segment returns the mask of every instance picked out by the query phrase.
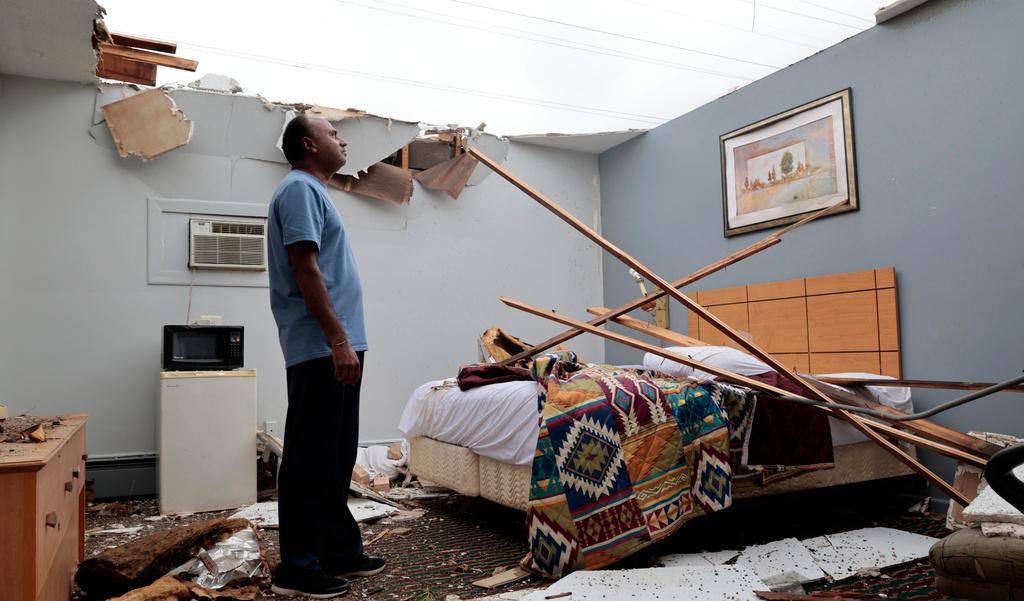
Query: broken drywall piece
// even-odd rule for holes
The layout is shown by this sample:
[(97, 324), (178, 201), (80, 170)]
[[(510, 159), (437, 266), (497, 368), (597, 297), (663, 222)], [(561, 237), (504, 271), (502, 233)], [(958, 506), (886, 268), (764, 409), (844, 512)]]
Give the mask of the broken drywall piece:
[(835, 580), (840, 580), (853, 576), (860, 570), (885, 568), (927, 557), (929, 550), (939, 539), (889, 528), (867, 528), (818, 537), (800, 541), (809, 551), (816, 564)]
[(324, 106), (314, 105), (305, 111), (305, 114), (324, 118), (330, 121), (340, 121), (344, 119), (350, 118), (368, 116), (367, 112), (356, 109), (338, 109)]
[(457, 200), (473, 173), (478, 161), (466, 153), (462, 153), (457, 157), (436, 165), (417, 174), (415, 178), (420, 184), (429, 189), (447, 192), (452, 198)]
[(101, 84), (98, 88), (95, 100), (93, 123), (94, 125), (104, 123), (105, 117), (102, 111), (102, 107), (114, 102), (128, 98), (139, 94), (145, 91), (148, 91), (131, 84)]
[(412, 172), (383, 162), (371, 166), (359, 179), (349, 175), (333, 175), (328, 182), (331, 186), (345, 191), (377, 199), (400, 203), (408, 203), (413, 193), (413, 179)]
[(788, 538), (764, 544), (745, 547), (740, 553), (734, 565), (746, 567), (754, 572), (759, 578), (767, 583), (778, 582), (793, 582), (804, 583), (824, 578), (826, 574), (816, 563), (814, 558), (804, 546), (795, 538)]
[(768, 586), (748, 569), (734, 566), (678, 568), (650, 568), (626, 570), (577, 571), (556, 582), (546, 589), (524, 596), (521, 601), (543, 601), (564, 593), (572, 593), (566, 599), (573, 601), (606, 601), (614, 599), (627, 599), (631, 601), (664, 601), (675, 599), (746, 601), (758, 601), (755, 590), (767, 590)]
[(115, 144), (121, 157), (137, 156), (145, 160), (150, 160), (189, 143), (193, 133), (194, 125), (177, 106), (171, 97), (162, 90), (155, 89), (121, 100), (107, 104), (101, 108)]
[[(499, 164), (504, 162), (507, 156), (510, 145), (510, 141), (504, 138), (500, 138), (491, 134), (483, 133), (478, 133), (466, 140), (466, 146), (478, 149), (488, 157)], [(489, 169), (476, 169), (469, 179), (466, 185), (471, 186), (479, 185), (492, 171)]]
[[(243, 508), (228, 519), (244, 518), (256, 525), (266, 528), (275, 528), (279, 527), (278, 505), (277, 501), (269, 501), (254, 504)], [(361, 522), (377, 519), (393, 515), (399, 512), (399, 509), (372, 500), (353, 498), (348, 498), (348, 507), (356, 521)]]
[[(1000, 496), (989, 486), (984, 481), (977, 496), (962, 512), (960, 516), (960, 521), (966, 524), (971, 525), (986, 523), (1003, 523), (1024, 525), (1024, 515), (1012, 505)], [(1013, 469), (1014, 476), (1018, 479), (1024, 479), (1024, 465)]]
[[(420, 132), (420, 125), (416, 123), (397, 121), (351, 110), (342, 111), (325, 107), (313, 107), (303, 113), (312, 116), (325, 118), (335, 126), (339, 136), (347, 142), (347, 162), (337, 173), (341, 175), (355, 176), (395, 153), (418, 136)], [(288, 123), (300, 113), (295, 109), (290, 109), (285, 112), (281, 133), (276, 144), (278, 149), (283, 149), (283, 133)]]
[(989, 537), (1011, 537), (1020, 539), (1024, 539), (1024, 526), (1019, 524), (1007, 523), (996, 523), (986, 522), (981, 524), (981, 529), (984, 536)]
[(189, 83), (188, 87), (199, 90), (216, 92), (232, 94), (241, 93), (243, 89), (237, 80), (224, 75), (211, 73), (204, 75), (200, 78)]
[(589, 133), (587, 134), (570, 134), (552, 133), (509, 136), (513, 142), (593, 154), (599, 154), (643, 134), (649, 130), (641, 129), (631, 129), (622, 131)]
[(718, 552), (709, 552), (678, 554), (672, 554), (660, 557), (658, 561), (665, 567), (707, 567), (727, 564), (739, 555), (739, 551), (720, 551)]
[(374, 116), (361, 116), (332, 122), (337, 130), (339, 136), (348, 142), (348, 152), (347, 163), (337, 172), (341, 175), (355, 175), (390, 156), (417, 137), (420, 133), (420, 127), (418, 123), (396, 121)]
[(348, 507), (357, 522), (363, 522), (390, 516), (399, 513), (400, 509), (371, 500), (354, 498), (349, 498), (348, 503)]

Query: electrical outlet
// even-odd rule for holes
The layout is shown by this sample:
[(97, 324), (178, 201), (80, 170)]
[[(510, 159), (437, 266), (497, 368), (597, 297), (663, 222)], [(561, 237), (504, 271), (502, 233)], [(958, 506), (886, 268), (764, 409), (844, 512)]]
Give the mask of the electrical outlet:
[(264, 432), (273, 436), (278, 436), (277, 425), (276, 421), (268, 420), (264, 422)]

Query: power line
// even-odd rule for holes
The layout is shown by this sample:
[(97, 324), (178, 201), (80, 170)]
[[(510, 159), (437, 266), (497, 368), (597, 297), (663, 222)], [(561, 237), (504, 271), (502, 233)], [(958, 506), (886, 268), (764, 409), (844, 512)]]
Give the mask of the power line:
[(821, 49), (821, 45), (816, 45), (808, 44), (792, 39), (751, 30), (747, 28), (704, 18), (677, 10), (649, 4), (635, 0), (623, 0), (627, 3), (680, 16), (697, 21), (708, 23), (722, 27), (739, 31), (744, 33), (788, 43), (812, 49), (817, 51)]
[[(486, 22), (408, 6), (381, 0), (373, 0), (377, 3), (465, 21), (478, 24), (485, 27), (477, 27), (431, 17), (366, 5), (348, 0), (334, 0), (335, 2), (383, 12), (477, 31), (481, 30), (508, 37), (607, 56), (722, 77), (750, 82), (757, 78), (675, 62), (644, 55), (635, 54), (540, 33), (503, 26), (494, 25)], [(501, 31), (501, 29), (524, 34), (518, 35)]]
[(734, 0), (736, 1), (751, 4), (762, 9), (768, 9), (805, 18), (819, 21), (845, 27), (859, 31), (862, 31), (864, 28), (853, 25), (819, 17), (804, 13), (765, 4), (762, 0)]
[(828, 11), (832, 12), (874, 25), (874, 22), (857, 15), (839, 10), (831, 7), (806, 0), (796, 0), (796, 1)]
[(645, 43), (676, 49), (726, 60), (734, 61), (774, 69), (780, 69), (780, 66), (737, 58), (711, 52), (689, 48), (615, 32), (579, 25), (557, 20), (484, 5), (477, 4), (463, 0), (448, 0), (457, 3), (483, 9), (559, 25)]
[(464, 94), (574, 112), (610, 117), (656, 125), (665, 122), (668, 118), (664, 117), (613, 110), (535, 98), (500, 93), (385, 75), (285, 59), (187, 42), (179, 42), (179, 46), (201, 50), (215, 54), (225, 55), (252, 61), (320, 71), (414, 87)]

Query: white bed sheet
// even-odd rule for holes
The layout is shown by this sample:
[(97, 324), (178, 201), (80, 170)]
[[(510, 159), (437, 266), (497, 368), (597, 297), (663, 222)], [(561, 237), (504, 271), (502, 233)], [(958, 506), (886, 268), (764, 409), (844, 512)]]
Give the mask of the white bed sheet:
[(420, 436), (466, 447), (478, 454), (501, 462), (528, 466), (533, 461), (539, 429), (539, 413), (537, 409), (537, 384), (532, 381), (518, 381), (486, 385), (462, 392), (454, 379), (428, 382), (417, 388), (409, 398), (400, 420), (399, 429), (407, 439)]

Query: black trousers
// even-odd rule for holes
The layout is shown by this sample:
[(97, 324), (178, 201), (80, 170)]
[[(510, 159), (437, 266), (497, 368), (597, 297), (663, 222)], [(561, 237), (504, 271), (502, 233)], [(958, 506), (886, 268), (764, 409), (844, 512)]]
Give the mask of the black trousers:
[[(363, 552), (360, 530), (347, 505), (350, 480), (357, 452), (360, 384), (344, 386), (335, 380), (332, 358), (328, 356), (287, 367), (288, 406), (285, 428), (284, 453), (278, 480), (279, 530), (282, 562), (299, 569), (318, 571), (318, 562), (345, 563), (361, 556)], [(358, 359), (363, 362), (363, 351), (357, 351)]]

